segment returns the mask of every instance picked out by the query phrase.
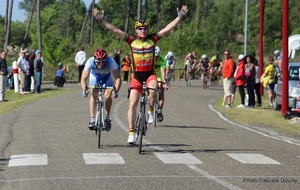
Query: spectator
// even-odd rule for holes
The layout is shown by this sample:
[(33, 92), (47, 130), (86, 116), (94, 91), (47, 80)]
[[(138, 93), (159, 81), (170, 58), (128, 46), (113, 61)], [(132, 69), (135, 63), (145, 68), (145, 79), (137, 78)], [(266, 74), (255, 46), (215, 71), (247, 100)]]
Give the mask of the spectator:
[(224, 52), (225, 59), (222, 70), (223, 84), (224, 94), (224, 98), (223, 102), (225, 106), (225, 108), (231, 108), (232, 106), (233, 101), (232, 99), (233, 89), (234, 89), (233, 85), (235, 85), (234, 82), (235, 63), (230, 55), (230, 51), (226, 50)]
[(86, 54), (84, 50), (84, 47), (81, 47), (80, 51), (77, 52), (75, 57), (75, 61), (77, 65), (78, 69), (78, 80), (79, 84), (80, 84), (82, 73), (83, 70), (85, 66), (86, 58)]
[(246, 61), (245, 68), (245, 74), (247, 78), (247, 85), (248, 101), (248, 105), (245, 107), (250, 108), (254, 108), (255, 104), (255, 97), (254, 93), (255, 77), (256, 73), (255, 66), (253, 62), (252, 56), (251, 55), (247, 55), (245, 58), (245, 63)]
[(253, 52), (249, 55), (253, 57), (255, 68), (256, 73), (255, 76), (255, 81), (254, 88), (257, 101), (257, 107), (261, 107), (262, 105), (261, 92), (261, 88), (260, 75), (259, 77), (260, 72), (259, 72), (260, 70), (257, 59), (255, 57), (255, 53)]
[(122, 70), (124, 74), (123, 83), (127, 83), (128, 82), (129, 70), (130, 72), (131, 61), (128, 54), (126, 54), (125, 57), (122, 62)]
[(35, 55), (36, 53), (36, 57), (34, 61), (34, 68), (35, 84), (35, 93), (41, 93), (42, 74), (43, 66), (43, 62), (41, 58), (42, 56), (42, 52), (40, 50), (36, 50)]
[(243, 58), (244, 60), (244, 55), (240, 55), (238, 56), (239, 62), (234, 75), (235, 77), (235, 83), (238, 89), (241, 99), (241, 104), (236, 107), (238, 108), (245, 108), (245, 92), (244, 90), (246, 82), (245, 69), (245, 64)]
[(25, 56), (26, 61), (28, 66), (28, 72), (26, 72), (25, 79), (24, 87), (23, 92), (25, 93), (29, 93), (30, 91), (31, 80), (30, 73), (30, 67), (29, 60), (30, 62), (29, 57), (29, 51), (26, 51)]
[(34, 78), (34, 65), (35, 53), (31, 52), (29, 55), (29, 74), (31, 79), (30, 86), (30, 90), (32, 94), (34, 91), (35, 82), (33, 81), (35, 81)]
[(120, 55), (121, 51), (122, 50), (118, 49), (114, 56), (114, 59), (117, 64), (117, 65), (120, 71), (121, 60), (120, 59)]
[(21, 50), (21, 54), (17, 61), (17, 66), (19, 67), (20, 79), (19, 93), (20, 95), (24, 95), (25, 78), (27, 74), (28, 76), (29, 74), (29, 64), (26, 59), (26, 56), (27, 50)]
[(2, 50), (0, 52), (1, 53), (0, 56), (0, 102), (4, 102), (8, 100), (5, 100), (5, 94), (7, 82), (7, 78), (8, 72), (7, 67), (6, 56), (6, 52)]
[(64, 66), (62, 62), (61, 61), (58, 65), (58, 67), (56, 71), (56, 76), (54, 81), (54, 85), (56, 85), (58, 87), (63, 87), (65, 82), (66, 82), (66, 79), (64, 77), (64, 73), (68, 73), (69, 71), (69, 67), (65, 65)]
[(274, 103), (275, 96), (274, 92), (275, 84), (275, 75), (276, 69), (273, 63), (274, 60), (272, 56), (271, 55), (268, 59), (268, 65), (265, 69), (264, 74), (262, 76), (263, 80), (264, 78), (264, 82), (263, 84), (267, 91), (269, 96), (269, 106), (272, 107)]

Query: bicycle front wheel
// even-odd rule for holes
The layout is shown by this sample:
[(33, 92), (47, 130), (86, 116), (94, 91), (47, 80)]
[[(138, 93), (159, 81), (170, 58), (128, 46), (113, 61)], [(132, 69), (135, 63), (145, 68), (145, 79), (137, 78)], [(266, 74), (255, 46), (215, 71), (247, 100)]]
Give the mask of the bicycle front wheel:
[(140, 131), (139, 129), (138, 142), (138, 153), (141, 154), (142, 148), (142, 143), (143, 137), (145, 133), (146, 124), (146, 120), (145, 113), (141, 114), (139, 123), (139, 127)]
[(98, 148), (100, 148), (101, 144), (101, 133), (104, 127), (104, 113), (103, 115), (104, 111), (102, 107), (99, 112), (99, 115), (97, 123), (99, 124), (96, 129), (98, 133)]

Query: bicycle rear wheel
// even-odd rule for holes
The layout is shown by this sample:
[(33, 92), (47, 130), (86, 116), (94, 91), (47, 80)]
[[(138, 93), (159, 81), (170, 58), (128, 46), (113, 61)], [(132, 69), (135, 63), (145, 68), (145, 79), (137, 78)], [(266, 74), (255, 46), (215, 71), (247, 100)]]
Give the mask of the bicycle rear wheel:
[(154, 113), (154, 118), (153, 127), (156, 127), (157, 125), (157, 121), (158, 107), (159, 93), (158, 91), (157, 94), (156, 98), (154, 102), (154, 109), (153, 107)]
[(169, 72), (167, 76), (167, 81), (166, 79), (167, 86), (170, 86), (171, 80), (173, 77), (171, 72)]
[(133, 142), (136, 146), (138, 143), (138, 142), (140, 131), (140, 123), (139, 125), (140, 121), (140, 112), (139, 112), (135, 122), (134, 129), (134, 142)]

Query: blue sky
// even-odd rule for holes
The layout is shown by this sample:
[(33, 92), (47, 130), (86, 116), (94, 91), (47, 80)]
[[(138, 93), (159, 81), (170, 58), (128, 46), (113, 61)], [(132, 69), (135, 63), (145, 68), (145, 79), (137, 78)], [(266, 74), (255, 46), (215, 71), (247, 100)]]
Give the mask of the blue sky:
[[(14, 0), (13, 11), (12, 20), (15, 21), (17, 20), (22, 22), (26, 19), (24, 18), (25, 16), (24, 11), (19, 10), (18, 7), (19, 2), (23, 1), (21, 0)], [(0, 15), (3, 16), (5, 15), (6, 3), (6, 1), (2, 0), (1, 0), (2, 2), (1, 1), (0, 11)], [(87, 6), (91, 3), (91, 0), (82, 0)], [(97, 3), (98, 1), (99, 0), (94, 1)]]

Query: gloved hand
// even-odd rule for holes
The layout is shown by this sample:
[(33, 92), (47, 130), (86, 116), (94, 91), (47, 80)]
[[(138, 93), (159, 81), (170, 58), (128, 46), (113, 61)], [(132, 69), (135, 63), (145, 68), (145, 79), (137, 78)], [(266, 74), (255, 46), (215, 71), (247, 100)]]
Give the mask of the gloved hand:
[(101, 14), (100, 12), (96, 7), (93, 11), (93, 15), (95, 16), (96, 20), (100, 21), (98, 22), (102, 22), (102, 21), (106, 19), (104, 18), (106, 18), (104, 14), (104, 10), (102, 10)]
[(84, 90), (83, 92), (82, 90), (82, 95), (83, 97), (87, 97), (89, 93), (89, 91), (88, 90)]
[(177, 9), (178, 17), (182, 20), (185, 15), (187, 14), (188, 10), (187, 6), (185, 5), (183, 5), (181, 9), (180, 8), (180, 12), (178, 8)]

